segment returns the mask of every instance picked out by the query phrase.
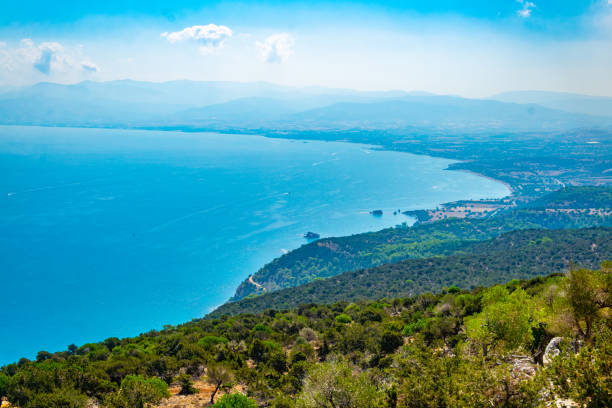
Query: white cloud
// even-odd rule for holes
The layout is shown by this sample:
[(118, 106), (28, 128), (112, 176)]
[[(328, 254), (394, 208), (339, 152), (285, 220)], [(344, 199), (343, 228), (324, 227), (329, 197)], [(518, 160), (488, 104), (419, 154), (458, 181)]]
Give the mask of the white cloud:
[(187, 27), (180, 31), (170, 33), (165, 32), (160, 35), (165, 38), (172, 44), (189, 40), (198, 42), (202, 44), (200, 50), (204, 55), (209, 54), (217, 49), (222, 48), (226, 40), (232, 36), (233, 32), (229, 27), (221, 25), (210, 24), (206, 25), (198, 25)]
[(81, 68), (86, 71), (89, 72), (97, 72), (99, 71), (99, 67), (94, 63), (90, 61), (86, 60), (81, 62)]
[(14, 44), (6, 44), (0, 48), (0, 83), (22, 83), (39, 81), (43, 78), (51, 80), (83, 80), (85, 76), (99, 71), (99, 67), (83, 54), (83, 46), (66, 46), (58, 42), (42, 42), (38, 43), (29, 38), (25, 38)]
[(527, 18), (531, 16), (532, 11), (536, 6), (534, 3), (527, 0), (516, 0), (518, 3), (522, 5), (522, 8), (517, 11), (518, 15), (523, 18)]
[(7, 43), (6, 45), (6, 42), (0, 41), (0, 48), (2, 48), (6, 47)]
[(293, 53), (293, 48), (294, 40), (288, 33), (279, 33), (267, 37), (264, 42), (257, 42), (256, 45), (259, 51), (260, 57), (265, 61), (271, 63), (284, 63)]
[[(53, 65), (54, 69), (62, 68), (65, 63), (69, 62), (63, 53), (64, 49), (62, 45), (56, 42), (46, 42), (41, 44), (37, 47), (36, 51), (38, 55), (33, 63), (34, 68), (46, 75), (50, 73)], [(30, 39), (29, 45), (34, 46)]]

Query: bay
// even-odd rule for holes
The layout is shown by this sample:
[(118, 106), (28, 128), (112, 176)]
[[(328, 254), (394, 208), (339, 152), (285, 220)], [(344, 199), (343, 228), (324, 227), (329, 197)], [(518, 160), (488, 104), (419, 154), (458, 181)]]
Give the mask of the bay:
[[(411, 218), (392, 212), (433, 207), (453, 200), (502, 197), (510, 193), (505, 184), (470, 173), (445, 170), (452, 160), (380, 150), (370, 146), (347, 143), (274, 139), (261, 136), (126, 130), (28, 127), (0, 127), (0, 300), (0, 365), (23, 357), (34, 358), (38, 350), (59, 351), (71, 343), (81, 344), (116, 336), (129, 336), (200, 317), (229, 298), (239, 283), (265, 263), (307, 242), (302, 235), (310, 230), (324, 237), (347, 235), (414, 222)], [(370, 210), (383, 209), (383, 217), (372, 217)]]

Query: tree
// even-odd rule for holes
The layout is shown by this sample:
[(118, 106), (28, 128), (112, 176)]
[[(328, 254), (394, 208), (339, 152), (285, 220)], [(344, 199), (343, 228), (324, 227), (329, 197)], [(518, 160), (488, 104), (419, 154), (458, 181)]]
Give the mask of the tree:
[(305, 379), (302, 393), (297, 402), (297, 407), (310, 408), (368, 408), (373, 406), (383, 395), (372, 382), (368, 380), (365, 374), (353, 375), (351, 366), (344, 362), (332, 362), (330, 363), (322, 363), (313, 367)]
[(257, 404), (251, 399), (241, 394), (236, 393), (234, 394), (227, 394), (221, 397), (218, 402), (213, 405), (212, 404), (212, 408), (257, 408)]
[(601, 270), (597, 271), (593, 271), (585, 269), (572, 270), (569, 274), (566, 281), (566, 287), (567, 299), (573, 318), (575, 327), (585, 340), (590, 341), (593, 329), (594, 321), (599, 318), (600, 309), (612, 306), (611, 280), (612, 274), (610, 272), (609, 263), (604, 263)]
[(215, 395), (221, 387), (223, 385), (233, 381), (233, 375), (229, 369), (222, 365), (210, 365), (207, 370), (207, 378), (209, 383), (213, 384), (216, 387), (211, 395), (210, 403), (213, 404)]
[(52, 356), (52, 354), (46, 351), (39, 351), (36, 357), (36, 361), (38, 362), (42, 362), (51, 358)]
[(403, 344), (403, 338), (401, 334), (395, 332), (389, 331), (385, 331), (382, 336), (381, 341), (381, 349), (384, 354), (392, 353), (399, 347)]
[(509, 295), (507, 288), (496, 286), (484, 291), (482, 302), (484, 307), (482, 312), (464, 320), (467, 336), (475, 343), (482, 347), (483, 356), (487, 356), (490, 348), (496, 344), (501, 343), (508, 349), (513, 349), (533, 342), (532, 328), (537, 327), (540, 314), (534, 302), (524, 290), (517, 289)]
[(179, 375), (177, 379), (179, 384), (181, 388), (179, 392), (180, 395), (190, 395), (195, 394), (199, 391), (193, 386), (193, 383), (190, 375), (184, 373), (184, 374)]
[(0, 373), (0, 398), (5, 397), (8, 390), (9, 384), (9, 376), (4, 374), (5, 373)]
[(67, 349), (71, 355), (77, 354), (76, 353), (78, 349), (78, 346), (77, 346), (73, 343), (69, 345), (68, 344)]
[(140, 375), (127, 375), (122, 382), (120, 390), (116, 393), (110, 395), (106, 403), (109, 407), (124, 408), (143, 408), (148, 404), (158, 404), (162, 399), (170, 396), (168, 386), (163, 380), (156, 378), (146, 378)]

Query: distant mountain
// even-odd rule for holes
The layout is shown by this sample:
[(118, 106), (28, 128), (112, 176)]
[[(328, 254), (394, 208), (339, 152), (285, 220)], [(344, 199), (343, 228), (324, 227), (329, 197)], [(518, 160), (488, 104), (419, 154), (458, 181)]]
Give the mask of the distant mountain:
[[(50, 83), (41, 83), (28, 87), (0, 89), (0, 124), (74, 125), (93, 126), (99, 125), (114, 126), (128, 126), (165, 125), (167, 120), (172, 123), (192, 125), (204, 121), (229, 120), (233, 122), (277, 118), (282, 115), (344, 101), (370, 101), (407, 95), (402, 91), (363, 92), (345, 89), (311, 88), (296, 88), (261, 82), (248, 83), (222, 82), (175, 81), (160, 83), (125, 80), (104, 82), (87, 81), (69, 85)], [(220, 105), (209, 109), (198, 110), (211, 105)]]
[(294, 114), (319, 108), (323, 108), (339, 103), (375, 103), (397, 98), (408, 94), (396, 92), (381, 93), (375, 92), (356, 92), (350, 93), (346, 92), (333, 92), (306, 96), (300, 93), (293, 97), (284, 99), (263, 97), (249, 97), (237, 99), (228, 102), (197, 108), (192, 108), (169, 116), (163, 119), (176, 124), (204, 124), (228, 122), (234, 124), (262, 125), (271, 121), (283, 121), (292, 120)]
[(219, 82), (175, 81), (160, 83), (121, 80), (106, 82), (87, 81), (71, 85), (40, 83), (33, 86), (0, 90), (0, 124), (13, 124), (71, 126), (135, 127), (200, 130), (273, 129), (277, 130), (324, 129), (401, 129), (410, 128), (472, 131), (485, 130), (538, 131), (608, 126), (612, 125), (612, 118), (567, 112), (534, 104), (523, 104), (434, 95), (423, 92), (385, 91), (361, 91), (312, 87), (290, 87), (261, 82), (249, 83)]
[(401, 98), (371, 103), (340, 103), (291, 115), (290, 120), (303, 126), (338, 128), (400, 128), (404, 127), (462, 129), (551, 130), (594, 126), (609, 125), (612, 120), (583, 114), (573, 114), (532, 104), (525, 105), (488, 100), (469, 99), (450, 96), (406, 96)]
[(517, 91), (498, 94), (490, 98), (498, 101), (525, 104), (535, 104), (546, 107), (576, 113), (603, 116), (612, 116), (612, 97), (582, 95), (578, 94), (554, 92), (542, 91)]

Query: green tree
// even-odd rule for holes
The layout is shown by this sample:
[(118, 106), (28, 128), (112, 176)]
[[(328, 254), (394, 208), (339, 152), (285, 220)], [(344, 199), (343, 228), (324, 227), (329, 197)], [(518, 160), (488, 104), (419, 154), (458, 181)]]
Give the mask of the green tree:
[(9, 384), (9, 376), (3, 373), (0, 373), (0, 398), (5, 397), (8, 390)]
[(212, 365), (207, 368), (207, 374), (206, 372), (208, 382), (215, 386), (213, 393), (211, 395), (210, 403), (213, 404), (215, 396), (220, 388), (225, 384), (230, 383), (233, 379), (233, 375), (230, 370), (226, 367), (222, 365), (216, 364), (217, 365)]
[(383, 353), (392, 353), (399, 347), (403, 344), (403, 338), (401, 334), (391, 331), (385, 331), (382, 336), (381, 341), (381, 349)]
[(369, 380), (365, 374), (353, 375), (351, 366), (344, 362), (332, 362), (318, 364), (310, 370), (304, 381), (303, 390), (297, 402), (297, 407), (308, 408), (369, 408), (382, 398), (382, 394), (373, 383)]
[(199, 391), (193, 386), (193, 382), (190, 375), (184, 373), (180, 375), (179, 375), (177, 379), (179, 384), (181, 388), (179, 392), (180, 395), (190, 395), (195, 394)]
[(168, 386), (163, 380), (156, 378), (146, 378), (140, 375), (129, 375), (124, 378), (121, 384), (120, 390), (116, 394), (111, 394), (106, 402), (110, 407), (119, 408), (143, 408), (148, 404), (158, 404), (162, 399), (170, 396)]
[(485, 357), (492, 346), (501, 343), (508, 349), (513, 349), (533, 342), (532, 328), (538, 326), (540, 313), (535, 303), (523, 289), (517, 289), (510, 294), (507, 289), (501, 286), (496, 286), (487, 290), (483, 295), (482, 302), (484, 307), (482, 313), (466, 318), (464, 322), (468, 338), (482, 347), (482, 352)]
[(601, 270), (595, 271), (584, 269), (580, 269), (572, 270), (567, 277), (566, 284), (567, 299), (573, 318), (575, 327), (585, 340), (590, 341), (593, 329), (594, 322), (600, 317), (600, 310), (606, 307), (612, 307), (612, 281), (611, 264), (605, 262)]

